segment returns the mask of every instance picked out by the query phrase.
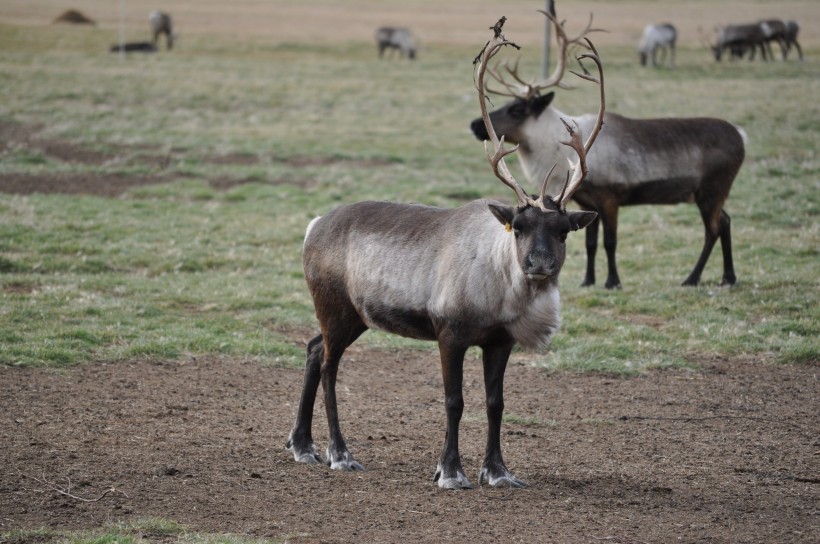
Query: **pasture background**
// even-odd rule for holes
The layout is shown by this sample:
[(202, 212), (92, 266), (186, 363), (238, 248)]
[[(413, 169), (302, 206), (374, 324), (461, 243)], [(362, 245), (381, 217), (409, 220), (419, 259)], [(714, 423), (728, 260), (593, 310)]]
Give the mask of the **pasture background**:
[[(536, 75), (540, 65), (541, 6), (532, 2), (410, 2), (162, 2), (157, 6), (172, 12), (179, 38), (175, 51), (121, 59), (105, 50), (118, 39), (118, 3), (98, 1), (74, 2), (73, 6), (99, 22), (96, 27), (49, 24), (66, 7), (57, 1), (11, 1), (0, 6), (0, 71), (3, 99), (0, 116), (6, 126), (32, 130), (28, 143), (9, 140), (1, 153), (0, 175), (33, 188), (37, 179), (92, 179), (103, 185), (123, 178), (163, 182), (134, 188), (120, 197), (3, 194), (0, 200), (1, 361), (7, 364), (50, 364), (218, 353), (301, 365), (301, 344), (316, 330), (311, 305), (301, 274), (300, 244), (306, 222), (338, 204), (372, 198), (454, 206), (477, 197), (511, 198), (487, 168), (482, 147), (466, 130), (478, 112), (470, 63), (486, 39), (486, 27), (503, 14), (508, 16), (507, 36), (522, 45), (522, 72)], [(580, 29), (592, 11), (604, 33), (593, 34), (606, 64), (608, 110), (634, 116), (719, 116), (742, 126), (749, 136), (747, 158), (728, 201), (739, 286), (719, 290), (720, 251), (716, 248), (697, 290), (677, 287), (695, 263), (702, 241), (702, 226), (695, 206), (643, 207), (621, 210), (619, 256), (624, 290), (578, 289), (585, 260), (582, 233), (572, 236), (563, 281), (565, 327), (548, 355), (520, 355), (542, 365), (622, 370), (694, 363), (704, 354), (752, 354), (767, 360), (813, 360), (817, 358), (818, 136), (818, 7), (812, 2), (559, 2), (559, 10), (571, 29)], [(750, 19), (778, 16), (799, 19), (806, 61), (714, 63), (700, 40), (712, 23), (737, 19), (736, 12)], [(672, 20), (682, 28), (677, 70), (639, 69), (633, 47), (645, 21)], [(377, 60), (371, 30), (380, 23), (408, 23), (420, 39), (419, 62)], [(595, 89), (581, 84), (577, 91), (560, 93), (555, 106), (572, 114), (595, 108)], [(145, 5), (127, 4), (127, 40), (148, 39)], [(38, 139), (75, 145), (79, 158), (49, 156), (35, 145)], [(365, 341), (373, 345), (431, 346), (370, 334)], [(605, 260), (598, 254), (599, 284)]]
[[(471, 63), (500, 14), (509, 17), (505, 35), (522, 45), (522, 72), (535, 74), (540, 65), (541, 2), (435, 1), (281, 2), (268, 0), (127, 2), (126, 38), (135, 42), (148, 39), (147, 11), (159, 7), (172, 13), (180, 38), (173, 52), (128, 56), (124, 62), (106, 49), (117, 41), (119, 5), (113, 1), (4, 0), (0, 5), (0, 317), (0, 364), (63, 367), (83, 362), (187, 361), (211, 357), (297, 367), (303, 364), (303, 344), (317, 329), (301, 270), (300, 245), (307, 221), (339, 204), (372, 198), (452, 206), (484, 196), (510, 201), (511, 193), (490, 174), (482, 147), (466, 129), (478, 112)], [(718, 116), (741, 125), (749, 136), (747, 157), (729, 198), (738, 286), (718, 289), (722, 259), (716, 247), (698, 289), (678, 286), (694, 265), (702, 244), (702, 225), (694, 205), (622, 209), (618, 255), (624, 289), (612, 292), (602, 289), (604, 258), (598, 255), (598, 287), (580, 289), (585, 262), (583, 235), (571, 236), (562, 282), (564, 327), (547, 353), (516, 352), (516, 360), (538, 366), (629, 374), (657, 367), (699, 367), (706, 361), (816, 364), (818, 360), (818, 209), (820, 125), (820, 9), (816, 2), (641, 2), (559, 2), (558, 11), (572, 29), (580, 29), (593, 11), (596, 26), (609, 31), (592, 35), (605, 62), (609, 110), (632, 116)], [(716, 23), (752, 21), (773, 16), (799, 20), (806, 61), (715, 63), (701, 41)], [(681, 34), (677, 70), (639, 68), (634, 47), (646, 22), (674, 21)], [(410, 25), (422, 45), (417, 62), (377, 59), (372, 30), (383, 23)], [(434, 346), (369, 332), (360, 342), (370, 352), (434, 359)], [(556, 106), (575, 114), (595, 108), (595, 90), (579, 83), (577, 91), (559, 93)], [(99, 22), (96, 27), (52, 25), (50, 21), (70, 6)], [(169, 528), (140, 526), (143, 533), (177, 535), (180, 530), (170, 522)]]

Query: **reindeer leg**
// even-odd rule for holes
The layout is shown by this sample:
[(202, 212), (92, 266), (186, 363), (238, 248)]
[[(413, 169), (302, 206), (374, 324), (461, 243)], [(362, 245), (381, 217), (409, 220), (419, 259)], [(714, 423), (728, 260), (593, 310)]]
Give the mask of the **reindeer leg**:
[(348, 450), (340, 428), (337, 405), (336, 390), (336, 381), (339, 363), (345, 349), (366, 330), (366, 326), (360, 322), (349, 322), (344, 325), (337, 323), (334, 332), (325, 331), (324, 360), (321, 367), (321, 381), (324, 392), (324, 397), (329, 433), (329, 442), (326, 453), (326, 462), (332, 469), (349, 471), (366, 470), (363, 466), (355, 460)]
[(587, 226), (585, 234), (586, 238), (587, 266), (585, 278), (581, 286), (584, 287), (593, 286), (595, 283), (595, 258), (597, 250), (598, 230), (600, 220), (600, 216), (598, 216)]
[(599, 210), (603, 226), (603, 234), (604, 246), (607, 256), (608, 273), (605, 288), (610, 289), (621, 289), (621, 283), (617, 270), (616, 259), (617, 235), (618, 211), (617, 204), (610, 202), (603, 204)]
[(479, 486), (485, 482), (494, 487), (504, 487), (519, 488), (526, 487), (526, 484), (513, 475), (507, 468), (502, 457), (500, 442), (500, 430), (504, 406), (503, 393), (503, 379), (508, 359), (513, 347), (513, 341), (505, 338), (505, 342), (483, 346), (483, 359), (487, 417), (488, 421), (488, 433), (485, 457), (479, 476)]
[(318, 335), (309, 342), (307, 349), (307, 359), (305, 369), (305, 378), (296, 421), (286, 444), (286, 448), (293, 453), (295, 461), (311, 464), (316, 464), (321, 461), (314, 444), (312, 437), (312, 419), (316, 395), (320, 379), (320, 372), (321, 362), (324, 356), (322, 336)]
[(458, 442), (459, 426), (464, 404), (462, 391), (463, 375), (463, 360), (467, 348), (440, 338), (439, 345), (445, 394), (445, 403), (447, 418), (447, 427), (444, 447), (440, 457), (434, 478), (440, 489), (469, 489), (474, 488), (464, 473), (460, 458)]
[(720, 224), (721, 219), (720, 212), (715, 213), (710, 209), (705, 209), (702, 203), (698, 202), (705, 228), (705, 234), (704, 245), (700, 256), (693, 270), (687, 278), (682, 284), (684, 286), (696, 286), (699, 282), (703, 270), (721, 231)]
[(723, 255), (724, 271), (721, 285), (735, 285), (737, 280), (735, 275), (731, 247), (731, 234), (730, 230), (731, 220), (729, 214), (721, 209), (719, 233)]

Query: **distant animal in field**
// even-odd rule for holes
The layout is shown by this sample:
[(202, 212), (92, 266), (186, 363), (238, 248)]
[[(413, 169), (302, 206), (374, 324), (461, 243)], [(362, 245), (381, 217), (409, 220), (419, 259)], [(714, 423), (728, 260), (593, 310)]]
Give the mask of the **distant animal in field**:
[(802, 49), (797, 40), (797, 36), (799, 32), (799, 27), (798, 22), (791, 20), (785, 22), (786, 28), (786, 47), (787, 45), (786, 55), (787, 57), (792, 47), (796, 48), (799, 56), (799, 60), (803, 61), (803, 54)]
[[(583, 209), (597, 212), (598, 216), (586, 229), (587, 270), (582, 286), (590, 286), (595, 284), (595, 263), (599, 223), (603, 224), (603, 240), (607, 258), (606, 289), (619, 288), (621, 283), (616, 264), (618, 210), (622, 206), (644, 204), (672, 204), (692, 201), (697, 204), (705, 229), (703, 248), (694, 268), (682, 285), (693, 286), (699, 283), (703, 270), (716, 242), (720, 239), (723, 255), (722, 285), (736, 284), (731, 247), (730, 218), (723, 207), (744, 158), (744, 137), (740, 130), (727, 121), (705, 117), (688, 118), (631, 119), (614, 113), (606, 113), (604, 127), (588, 158), (589, 174), (583, 186), (574, 194), (573, 199)], [(538, 82), (526, 84), (515, 68), (506, 67), (509, 77), (497, 69), (491, 74), (508, 91), (496, 93), (512, 97), (512, 101), (490, 113), (490, 120), (496, 132), (508, 142), (519, 146), (520, 163), (530, 181), (536, 183), (544, 179), (552, 166), (566, 159), (567, 153), (557, 142), (564, 128), (564, 120), (571, 121), (584, 131), (592, 130), (596, 117), (591, 114), (576, 116), (566, 114), (551, 106), (556, 93), (540, 94), (544, 89), (559, 86), (566, 67), (566, 46), (578, 44), (577, 39), (561, 41), (557, 55), (558, 63), (551, 76)], [(478, 140), (487, 140), (488, 134), (483, 119), (475, 119), (470, 126)]]
[(769, 58), (774, 61), (774, 57), (770, 43), (777, 43), (781, 50), (781, 56), (785, 61), (788, 49), (787, 38), (787, 26), (782, 20), (776, 19), (771, 19), (758, 22), (764, 35), (763, 43)]
[[(471, 345), (482, 349), (488, 427), (485, 454), (477, 481), (496, 487), (525, 487), (507, 467), (502, 457), (500, 434), (504, 406), (502, 378), (515, 343), (528, 347), (546, 347), (560, 324), (558, 278), (566, 257), (565, 241), (570, 232), (584, 228), (595, 216), (595, 212), (566, 210), (566, 204), (585, 179), (585, 157), (603, 121), (604, 93), (601, 89), (598, 123), (584, 143), (578, 131), (567, 127), (561, 137), (571, 134), (569, 144), (578, 158), (572, 162), (572, 174), (557, 195), (547, 195), (545, 182), (538, 197), (526, 194), (504, 165), (504, 157), (511, 153), (493, 133), (493, 150), (487, 153), (495, 175), (517, 194), (517, 205), (509, 206), (493, 200), (477, 200), (455, 209), (374, 201), (344, 205), (313, 221), (308, 225), (303, 248), (303, 267), (322, 332), (308, 342), (303, 385), (295, 422), (285, 445), (297, 462), (312, 464), (325, 463), (335, 470), (354, 471), (365, 469), (351, 454), (340, 429), (336, 392), (336, 379), (343, 352), (370, 327), (407, 337), (439, 342), (447, 431), (434, 478), (439, 488), (456, 490), (472, 488), (463, 468), (459, 450), (459, 427), (464, 408), (462, 388), (464, 357)], [(320, 383), (323, 388), (329, 438), (325, 460), (319, 456), (312, 437), (313, 411)], [(482, 52), (476, 80), (482, 113), (488, 124), (483, 78), (490, 59), (505, 43), (498, 21), (496, 34)], [(600, 58), (586, 55), (597, 64), (603, 86)]]
[(81, 11), (70, 9), (64, 12), (56, 18), (54, 19), (53, 23), (87, 24), (96, 25), (95, 21), (86, 16)]
[(164, 34), (166, 39), (166, 46), (168, 50), (172, 49), (175, 36), (173, 30), (172, 20), (169, 14), (159, 11), (152, 11), (149, 15), (148, 19), (152, 38), (152, 42), (157, 48), (160, 35)]
[(394, 50), (398, 51), (400, 56), (404, 56), (410, 59), (415, 59), (417, 52), (417, 48), (412, 35), (409, 29), (401, 27), (381, 27), (376, 30), (375, 37), (378, 48), (379, 56), (383, 57), (386, 50)]
[(738, 25), (729, 25), (719, 28), (716, 42), (711, 47), (715, 60), (719, 62), (728, 51), (730, 60), (742, 58), (745, 54), (749, 52), (749, 60), (754, 60), (755, 54), (759, 48), (763, 60), (767, 60), (766, 37), (762, 27), (759, 23)]
[(151, 42), (128, 42), (121, 45), (119, 44), (114, 44), (110, 46), (109, 51), (113, 53), (118, 53), (121, 49), (125, 52), (131, 52), (152, 53), (157, 51), (156, 45)]
[[(645, 27), (638, 48), (640, 62), (642, 66), (646, 66), (649, 59), (651, 56), (652, 65), (657, 66), (661, 65), (665, 62), (668, 50), (670, 61), (670, 66), (674, 68), (675, 62), (675, 48), (677, 37), (677, 29), (671, 24), (666, 23), (662, 24), (650, 24)], [(660, 50), (661, 58), (660, 65), (657, 59), (657, 55)]]

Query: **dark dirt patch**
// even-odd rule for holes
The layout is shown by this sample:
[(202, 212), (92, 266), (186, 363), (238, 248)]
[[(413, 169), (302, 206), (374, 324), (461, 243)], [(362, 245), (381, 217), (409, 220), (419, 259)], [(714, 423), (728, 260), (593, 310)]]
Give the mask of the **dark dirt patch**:
[(106, 197), (117, 197), (134, 187), (167, 182), (168, 178), (159, 175), (149, 176), (137, 176), (120, 174), (84, 173), (41, 173), (39, 174), (0, 174), (0, 192), (15, 194), (54, 193), (78, 195), (82, 194)]
[[(152, 146), (119, 146), (111, 153), (92, 150), (58, 139), (42, 136), (44, 125), (28, 125), (0, 120), (0, 154), (25, 149), (64, 163), (97, 166), (144, 166), (158, 173), (149, 175), (131, 175), (116, 173), (79, 173), (51, 172), (31, 174), (14, 173), (0, 174), (0, 193), (19, 194), (47, 193), (84, 194), (105, 197), (119, 197), (131, 188), (145, 185), (171, 182), (175, 177), (168, 167), (186, 153), (185, 149), (174, 148), (164, 154), (151, 152), (157, 150)], [(376, 159), (361, 160), (338, 157), (321, 157), (299, 156), (285, 158), (233, 153), (224, 155), (203, 157), (198, 160), (208, 164), (234, 166), (249, 166), (265, 163), (284, 163), (292, 167), (329, 166), (336, 164), (356, 165), (363, 168), (391, 166), (395, 161)], [(291, 185), (308, 189), (316, 186), (316, 181), (309, 177), (286, 177), (271, 179), (261, 179), (257, 176), (246, 178), (217, 175), (206, 178), (211, 187), (220, 191), (226, 191), (245, 183), (264, 183), (272, 185)]]
[[(283, 447), (294, 418), (303, 372), (234, 360), (200, 360), (88, 364), (64, 371), (0, 367), (0, 439), (3, 461), (0, 471), (0, 531), (24, 527), (87, 528), (111, 521), (158, 516), (183, 522), (194, 530), (260, 536), (304, 535), (293, 542), (818, 542), (820, 450), (817, 366), (768, 366), (752, 361), (708, 362), (704, 371), (659, 371), (628, 379), (542, 371), (512, 364), (506, 379), (506, 413), (520, 423), (504, 423), (501, 436), (507, 465), (531, 486), (524, 490), (439, 491), (431, 480), (444, 436), (443, 392), (435, 352), (381, 352), (352, 347), (339, 375), (340, 416), (352, 452), (369, 470), (363, 473), (338, 473), (324, 466), (297, 465)], [(460, 438), (463, 463), (474, 484), (484, 450), (483, 385), (478, 360), (465, 364), (465, 417)], [(48, 489), (43, 479), (65, 487), (70, 482), (75, 495), (94, 499), (113, 486), (128, 496), (113, 492), (96, 502), (82, 502)], [(321, 449), (327, 444), (322, 403), (317, 408), (314, 434)]]
[(40, 134), (43, 129), (43, 125), (26, 125), (17, 123), (0, 121), (0, 152), (8, 151), (17, 148), (25, 148), (30, 149), (64, 162), (94, 165), (102, 165), (113, 157), (108, 154), (90, 150), (59, 139), (42, 137)]

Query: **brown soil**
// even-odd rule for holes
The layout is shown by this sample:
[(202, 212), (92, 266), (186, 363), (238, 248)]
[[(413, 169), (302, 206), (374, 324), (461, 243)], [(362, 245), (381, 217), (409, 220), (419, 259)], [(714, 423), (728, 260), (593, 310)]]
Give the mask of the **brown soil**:
[[(119, 146), (108, 152), (94, 150), (56, 138), (45, 136), (43, 125), (29, 125), (0, 121), (0, 160), (7, 154), (23, 151), (38, 155), (50, 161), (99, 167), (102, 171), (76, 172), (0, 173), (0, 193), (18, 194), (51, 193), (91, 195), (105, 197), (119, 197), (132, 188), (147, 185), (172, 182), (175, 178), (172, 164), (184, 157), (185, 149), (173, 149), (163, 154), (151, 147)], [(313, 157), (305, 156), (283, 157), (268, 157), (234, 153), (230, 154), (198, 158), (204, 163), (220, 165), (252, 165), (262, 163), (282, 163), (295, 168), (332, 165), (339, 163), (353, 164), (367, 168), (376, 168), (392, 165), (391, 161), (375, 159), (357, 160), (340, 157)], [(212, 176), (206, 180), (216, 190), (227, 190), (248, 182), (261, 182), (257, 177), (250, 179), (222, 176)], [(315, 186), (315, 181), (311, 177), (290, 177), (264, 180), (270, 185), (294, 185), (306, 188)], [(148, 175), (133, 175), (103, 171), (120, 166), (140, 166), (152, 169), (155, 173)]]
[[(88, 528), (115, 521), (159, 517), (180, 521), (193, 530), (270, 537), (290, 535), (300, 542), (817, 542), (820, 537), (820, 451), (817, 366), (769, 366), (750, 360), (704, 362), (702, 371), (660, 371), (629, 379), (542, 371), (516, 363), (507, 371), (506, 412), (512, 419), (501, 428), (507, 465), (531, 487), (521, 490), (480, 488), (459, 492), (440, 491), (431, 480), (444, 435), (443, 391), (435, 352), (380, 352), (353, 346), (339, 374), (340, 416), (352, 452), (369, 470), (363, 473), (343, 473), (296, 463), (284, 448), (301, 389), (302, 372), (235, 360), (138, 361), (118, 364), (93, 363), (62, 371), (0, 367), (0, 442), (4, 443), (0, 485), (0, 531), (23, 527)], [(464, 465), (475, 485), (485, 438), (480, 361), (470, 359), (465, 366), (465, 418), (460, 439)], [(321, 449), (327, 443), (322, 403), (318, 403), (314, 434)]]

